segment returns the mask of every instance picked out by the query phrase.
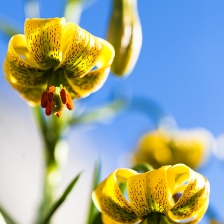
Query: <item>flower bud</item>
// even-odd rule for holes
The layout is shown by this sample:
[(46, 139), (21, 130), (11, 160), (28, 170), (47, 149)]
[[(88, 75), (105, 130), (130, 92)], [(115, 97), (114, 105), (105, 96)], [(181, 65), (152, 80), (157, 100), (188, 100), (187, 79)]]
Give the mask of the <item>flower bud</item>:
[(127, 75), (131, 73), (137, 61), (140, 51), (142, 43), (142, 31), (139, 17), (137, 9), (137, 0), (113, 0), (113, 8), (109, 26), (107, 40), (114, 46), (115, 50), (115, 57), (111, 67), (111, 71), (116, 75), (121, 76)]

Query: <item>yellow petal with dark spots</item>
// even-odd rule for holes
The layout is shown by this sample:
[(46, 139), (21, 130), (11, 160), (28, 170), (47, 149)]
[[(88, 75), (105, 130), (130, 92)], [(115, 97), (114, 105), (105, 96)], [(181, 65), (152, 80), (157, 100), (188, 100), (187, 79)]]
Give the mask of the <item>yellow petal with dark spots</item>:
[(83, 73), (87, 72), (91, 69), (93, 65), (89, 63), (95, 61), (90, 59), (94, 56), (97, 57), (97, 52), (93, 53), (95, 45), (97, 44), (94, 36), (88, 33), (88, 32), (77, 25), (72, 23), (68, 23), (63, 30), (62, 37), (63, 49), (63, 55), (61, 63), (58, 66), (58, 68), (62, 68), (69, 72), (70, 73), (70, 77), (79, 77), (83, 75)]
[(40, 69), (42, 70), (38, 64), (35, 61), (30, 54), (27, 47), (25, 36), (21, 34), (16, 34), (18, 35), (14, 35), (10, 40), (8, 45), (8, 49), (6, 57), (9, 62), (13, 63), (13, 65), (19, 69), (23, 69), (30, 70), (30, 72), (33, 72), (33, 68)]
[(70, 71), (66, 77), (67, 81), (75, 92), (78, 93), (79, 97), (85, 97), (89, 95), (91, 93), (96, 91), (100, 88), (102, 87), (106, 80), (110, 71), (110, 66), (113, 60), (114, 55), (114, 51), (112, 46), (107, 42), (102, 39), (98, 38), (97, 38), (99, 42), (100, 42), (102, 47), (100, 53), (98, 57), (96, 66), (98, 66), (99, 67), (89, 72), (83, 77), (71, 78), (72, 74), (71, 75)]
[(63, 27), (65, 24), (65, 18), (55, 18), (53, 19), (27, 19), (25, 23), (25, 34), (27, 46), (29, 52), (37, 63), (44, 69), (48, 69), (52, 67), (56, 67), (60, 62), (62, 58), (61, 44), (62, 32)]
[(102, 71), (102, 67), (106, 68), (111, 65), (114, 57), (114, 50), (112, 46), (106, 41), (100, 38), (97, 38), (75, 24), (67, 23), (63, 31), (63, 35), (62, 42), (64, 43), (63, 48), (63, 57), (61, 62), (57, 68), (64, 68), (67, 72), (67, 77), (73, 82), (74, 79), (79, 78), (83, 78), (94, 66), (98, 66)]
[[(108, 221), (103, 222), (106, 224), (114, 223), (109, 219), (119, 223), (138, 223), (133, 221), (128, 220), (127, 217), (130, 217), (130, 211), (134, 214), (141, 220), (149, 218), (151, 214), (158, 213), (162, 214), (161, 219), (162, 223), (168, 223), (172, 224), (179, 223), (184, 223), (193, 224), (198, 223), (206, 212), (209, 201), (209, 183), (203, 176), (183, 164), (178, 164), (174, 166), (164, 166), (156, 170), (138, 174), (130, 169), (117, 169), (105, 180), (101, 183), (93, 193), (93, 199), (96, 206), (103, 214), (103, 219)], [(121, 193), (118, 186), (117, 182), (127, 182), (127, 190), (129, 201), (126, 200)], [(174, 196), (177, 192), (182, 194), (175, 204)]]
[(119, 187), (118, 183), (125, 182), (126, 182), (128, 178), (132, 176), (137, 174), (137, 172), (130, 169), (117, 169), (105, 180), (99, 184), (95, 191), (93, 193), (92, 197), (95, 204), (98, 209), (103, 213), (104, 213), (112, 219), (117, 222), (124, 223), (135, 223), (139, 220), (138, 219), (135, 213), (134, 213), (130, 204), (126, 199), (122, 193)]
[(14, 66), (14, 64), (9, 62), (10, 61), (6, 59), (4, 65), (4, 70), (6, 79), (12, 84), (18, 85), (26, 87), (33, 87), (40, 86), (46, 84), (47, 78), (48, 77), (44, 76), (44, 72), (38, 69), (33, 68), (33, 72), (30, 71), (30, 69), (27, 69), (19, 67), (19, 68)]
[(149, 171), (149, 172), (133, 176), (128, 179), (128, 195), (132, 206), (135, 212), (140, 219), (145, 219), (149, 214), (153, 212), (157, 212), (161, 213), (165, 215), (169, 210), (171, 206), (169, 202), (171, 197), (172, 196), (168, 186), (169, 186), (167, 176), (167, 171), (169, 168), (169, 166), (165, 166), (157, 170)]
[(8, 81), (14, 84), (25, 86), (36, 86), (41, 85), (46, 82), (46, 78), (42, 75), (46, 72), (43, 70), (41, 70), (32, 58), (27, 49), (24, 35), (15, 35), (10, 39), (8, 47), (8, 51), (6, 57), (4, 65), (4, 70)]
[(186, 221), (184, 222), (195, 220), (200, 220), (204, 214), (207, 209), (209, 199), (208, 199), (210, 191), (209, 183), (206, 178), (199, 174), (194, 171), (188, 167), (182, 164), (178, 164), (173, 167), (175, 170), (177, 176), (187, 172), (188, 172), (188, 175), (185, 175), (186, 179), (185, 182), (187, 182), (186, 188), (184, 190), (182, 195), (175, 205), (172, 208), (168, 214), (171, 219), (175, 221)]

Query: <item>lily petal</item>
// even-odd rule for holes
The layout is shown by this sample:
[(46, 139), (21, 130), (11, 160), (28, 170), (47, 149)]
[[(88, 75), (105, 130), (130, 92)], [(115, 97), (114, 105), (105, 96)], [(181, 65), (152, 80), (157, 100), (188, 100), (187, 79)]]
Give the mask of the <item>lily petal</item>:
[(104, 213), (112, 219), (117, 222), (126, 223), (135, 223), (139, 220), (133, 211), (132, 208), (120, 190), (118, 183), (119, 182), (125, 183), (129, 177), (136, 175), (137, 173), (136, 171), (129, 169), (120, 169), (122, 168), (115, 170), (107, 179), (100, 183), (94, 192), (93, 191), (92, 197), (95, 204), (98, 209), (99, 210)]
[(62, 32), (63, 27), (65, 24), (65, 18), (44, 19), (40, 19), (34, 18), (36, 19), (27, 19), (25, 22), (25, 34), (27, 45), (28, 50), (38, 65), (40, 65), (42, 69), (48, 69), (54, 66), (55, 68), (59, 64), (62, 58), (61, 44)]
[(201, 219), (207, 209), (208, 204), (209, 200), (208, 198), (210, 190), (209, 184), (206, 178), (199, 174), (194, 171), (188, 167), (182, 164), (178, 164), (172, 167), (176, 170), (175, 171), (177, 176), (187, 172), (188, 172), (188, 174), (185, 181), (188, 182), (184, 191), (182, 195), (177, 202), (172, 208), (169, 212), (168, 215), (171, 219), (177, 222), (177, 221), (181, 221), (188, 222)]
[(32, 87), (41, 85), (45, 83), (47, 78), (42, 75), (46, 72), (40, 69), (39, 69), (27, 50), (26, 43), (24, 35), (16, 35), (11, 38), (11, 39), (9, 43), (8, 50), (4, 65), (4, 70), (6, 75), (6, 79), (11, 83), (15, 85), (27, 86)]
[(89, 94), (98, 90), (105, 82), (108, 76), (110, 70), (110, 66), (112, 62), (114, 55), (114, 51), (111, 45), (107, 42), (101, 39), (98, 38), (102, 45), (102, 48), (98, 58), (98, 68), (87, 73), (84, 77), (80, 78), (70, 78), (69, 75), (66, 77), (67, 81), (71, 86), (76, 93), (78, 93), (79, 97), (85, 97), (89, 95)]
[(60, 68), (66, 69), (68, 72), (68, 77), (71, 78), (83, 77), (86, 73), (90, 71), (95, 64), (99, 56), (100, 51), (102, 47), (100, 43), (97, 38), (78, 26), (78, 25), (71, 23), (67, 23), (63, 31), (63, 36), (62, 41), (64, 50), (63, 51), (63, 56), (62, 61), (59, 65), (57, 69)]
[(133, 209), (139, 218), (144, 219), (152, 212), (157, 212), (161, 213), (165, 215), (169, 210), (171, 206), (169, 202), (172, 195), (169, 189), (169, 185), (167, 175), (167, 171), (170, 166), (164, 166), (162, 168), (133, 176), (128, 179), (128, 195)]
[[(93, 193), (93, 200), (97, 208), (103, 213), (102, 218), (106, 220), (112, 220), (119, 223), (135, 223), (134, 214), (141, 220), (149, 218), (151, 214), (156, 213), (163, 214), (160, 217), (163, 222), (172, 224), (179, 223), (184, 223), (193, 224), (198, 223), (206, 212), (209, 200), (209, 182), (201, 175), (183, 164), (178, 164), (174, 166), (164, 166), (158, 169), (139, 174), (130, 169), (117, 169), (105, 180), (101, 183)], [(127, 182), (127, 190), (129, 201), (129, 203), (124, 197), (120, 191), (118, 184), (119, 180), (121, 182)], [(177, 193), (183, 193), (176, 203), (175, 202), (173, 196)], [(106, 221), (103, 223), (114, 223), (111, 221)], [(133, 219), (129, 220), (127, 218), (133, 216)]]

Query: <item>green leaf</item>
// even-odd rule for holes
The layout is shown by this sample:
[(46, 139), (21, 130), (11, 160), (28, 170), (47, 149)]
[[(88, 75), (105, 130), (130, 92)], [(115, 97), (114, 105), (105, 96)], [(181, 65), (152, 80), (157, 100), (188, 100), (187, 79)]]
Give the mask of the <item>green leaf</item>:
[(103, 224), (101, 217), (101, 213), (99, 212), (95, 217), (91, 224)]
[(67, 22), (73, 22), (78, 24), (80, 20), (83, 8), (82, 3), (83, 5), (83, 0), (68, 0), (66, 5), (65, 7), (64, 16)]
[(106, 120), (107, 119), (112, 118), (125, 108), (126, 104), (124, 100), (117, 100), (105, 106), (100, 107), (84, 113), (78, 117), (74, 117), (70, 120), (70, 124), (73, 125), (82, 123), (98, 122), (102, 122)]
[[(93, 192), (99, 183), (100, 182), (101, 168), (101, 164), (100, 160), (98, 160), (95, 165), (93, 176), (93, 180), (91, 189), (91, 193)], [(95, 223), (95, 220), (98, 220), (99, 216), (100, 214), (101, 216), (101, 214), (96, 208), (92, 200), (91, 199), (90, 205), (88, 217), (87, 224), (91, 224)], [(100, 224), (100, 222), (96, 222), (96, 223)], [(101, 221), (101, 217), (100, 215), (100, 219)]]
[(7, 224), (2, 214), (0, 212), (0, 224)]
[(11, 38), (13, 35), (20, 33), (16, 28), (11, 25), (5, 20), (2, 18), (0, 20), (0, 31), (7, 35), (7, 36)]
[(132, 169), (137, 171), (138, 172), (144, 172), (142, 173), (154, 170), (154, 168), (150, 165), (147, 163), (141, 163), (139, 164), (138, 164), (133, 167), (132, 168)]
[[(8, 212), (6, 212), (6, 211), (0, 204), (0, 224), (8, 224), (6, 223), (11, 224), (16, 224), (16, 223), (12, 217), (10, 216)], [(5, 221), (6, 219), (7, 221), (7, 222)]]
[(69, 194), (72, 190), (77, 182), (81, 174), (80, 172), (71, 182), (66, 189), (59, 199), (54, 203), (53, 204), (47, 213), (47, 214), (44, 219), (39, 223), (41, 224), (47, 224), (51, 218), (52, 216), (60, 206), (66, 199)]

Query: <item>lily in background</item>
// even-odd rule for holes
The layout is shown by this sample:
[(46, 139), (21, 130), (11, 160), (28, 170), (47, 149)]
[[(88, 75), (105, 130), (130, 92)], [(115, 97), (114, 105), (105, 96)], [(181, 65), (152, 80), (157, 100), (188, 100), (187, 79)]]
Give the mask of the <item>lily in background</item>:
[[(156, 170), (149, 171), (145, 173), (139, 173), (131, 169), (127, 169), (121, 168), (116, 170), (106, 179), (99, 184), (93, 193), (92, 196), (95, 206), (102, 212), (102, 219), (105, 224), (139, 223), (142, 219), (143, 224), (145, 219), (150, 223), (196, 223), (201, 220), (207, 209), (209, 202), (210, 187), (209, 183), (205, 177), (189, 168), (189, 167), (183, 164), (178, 164), (173, 166), (164, 166)], [(128, 199), (127, 200), (119, 187), (119, 183), (126, 183)], [(176, 200), (174, 195), (180, 195)]]
[(179, 163), (183, 163), (192, 168), (193, 169), (197, 168), (204, 164), (210, 155), (214, 142), (213, 136), (210, 132), (205, 129), (200, 128), (196, 129), (186, 130), (181, 129), (169, 130), (161, 128), (150, 132), (144, 135), (140, 140), (138, 144), (137, 148), (133, 154), (133, 162), (137, 164), (137, 163), (146, 162), (150, 164), (155, 168), (158, 168), (164, 165), (173, 165)]
[(11, 85), (30, 105), (36, 105), (40, 104), (45, 110), (46, 115), (54, 114), (60, 117), (65, 105), (69, 110), (73, 109), (72, 99), (76, 99), (88, 96), (89, 94), (98, 90), (105, 82), (109, 73), (111, 64), (114, 57), (114, 50), (111, 44), (104, 40), (92, 35), (74, 23), (66, 23), (64, 18), (55, 18), (51, 19), (27, 19), (25, 23), (25, 35), (19, 34), (12, 37), (8, 46), (8, 50), (4, 64), (4, 70), (6, 79)]

